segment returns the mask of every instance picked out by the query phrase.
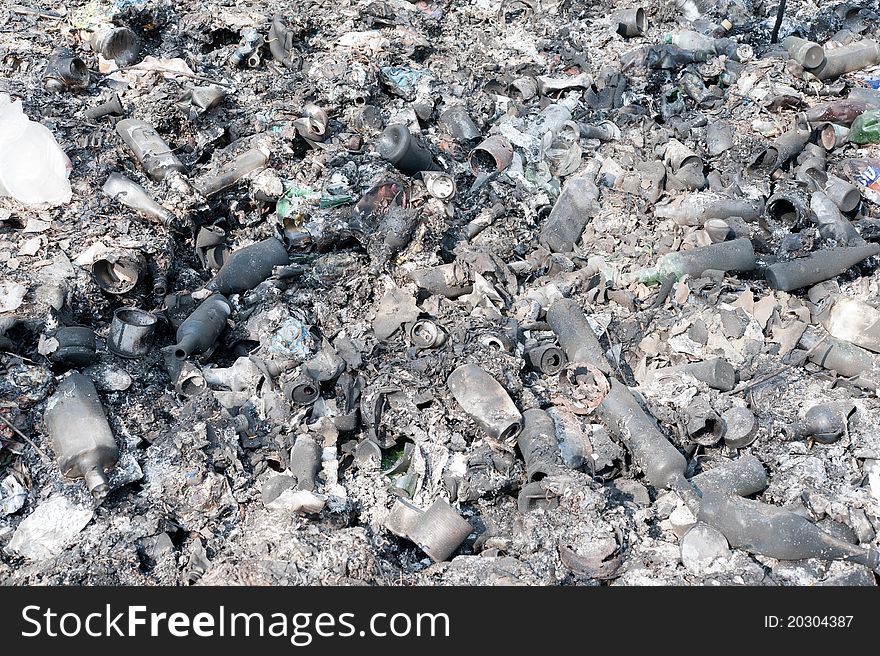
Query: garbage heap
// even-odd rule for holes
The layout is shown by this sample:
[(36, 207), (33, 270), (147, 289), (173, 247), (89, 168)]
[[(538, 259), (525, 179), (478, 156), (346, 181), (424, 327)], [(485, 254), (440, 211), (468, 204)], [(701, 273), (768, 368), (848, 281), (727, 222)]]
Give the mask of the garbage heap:
[(672, 0), (611, 6), (555, 0), (252, 2), (245, 6), (149, 0), (73, 0), (64, 10), (12, 4), (0, 10), (0, 582), (103, 584), (637, 584), (876, 585), (880, 520), (878, 239), (880, 228), (880, 33), (877, 2), (849, 3)]

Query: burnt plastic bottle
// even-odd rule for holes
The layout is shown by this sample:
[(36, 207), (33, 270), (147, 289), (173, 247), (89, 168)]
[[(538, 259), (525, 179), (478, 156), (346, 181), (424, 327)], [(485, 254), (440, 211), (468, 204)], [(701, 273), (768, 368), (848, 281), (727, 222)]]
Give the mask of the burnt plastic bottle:
[(752, 271), (755, 267), (755, 254), (750, 238), (741, 238), (669, 254), (662, 256), (654, 267), (636, 273), (639, 282), (660, 282), (671, 275), (678, 279), (687, 274), (697, 276), (709, 269), (725, 271)]
[(685, 50), (673, 44), (649, 46), (626, 54), (621, 58), (624, 71), (636, 66), (641, 66), (654, 70), (658, 69), (677, 70), (692, 63), (703, 63), (709, 60), (714, 55), (707, 52)]
[(450, 263), (423, 269), (417, 269), (409, 273), (409, 277), (421, 288), (426, 290), (433, 294), (441, 295), (447, 298), (454, 299), (466, 294), (470, 294), (474, 290), (470, 279), (464, 268), (457, 262)]
[(407, 126), (402, 124), (392, 124), (387, 127), (380, 137), (377, 146), (377, 150), (381, 156), (401, 171), (410, 175), (423, 171), (438, 170), (438, 168), (433, 162), (430, 151), (415, 137), (411, 133)]
[(523, 412), (523, 429), (517, 440), (519, 448), (525, 462), (527, 476), (530, 482), (539, 480), (552, 473), (561, 466), (554, 422), (548, 413), (539, 409), (531, 409)]
[(254, 288), (271, 276), (275, 267), (289, 264), (290, 259), (285, 247), (278, 239), (269, 238), (237, 250), (227, 257), (223, 265), (215, 275), (206, 285), (206, 289), (225, 295), (241, 293)]
[(125, 111), (118, 93), (113, 93), (107, 101), (83, 112), (84, 117), (90, 119), (97, 119), (109, 115), (120, 116), (124, 115)]
[(286, 398), (296, 404), (301, 405), (309, 405), (317, 401), (320, 396), (320, 387), (318, 383), (307, 375), (301, 375), (296, 379), (285, 385), (283, 389)]
[(89, 41), (92, 49), (106, 59), (113, 60), (120, 66), (128, 66), (136, 62), (139, 56), (141, 48), (141, 40), (132, 30), (126, 27), (110, 27), (94, 31), (90, 36)]
[(588, 221), (598, 210), (599, 191), (594, 183), (586, 177), (580, 176), (567, 181), (563, 190), (553, 207), (547, 220), (541, 230), (539, 241), (553, 252), (569, 253), (579, 241)]
[(820, 235), (825, 239), (843, 246), (857, 246), (865, 244), (865, 240), (861, 236), (851, 222), (842, 215), (840, 210), (826, 193), (822, 191), (816, 191), (811, 195), (810, 206), (812, 214), (812, 219)]
[(612, 141), (620, 138), (621, 134), (619, 127), (612, 122), (606, 120), (594, 125), (592, 124), (579, 124), (580, 133), (582, 137), (590, 139), (597, 139), (604, 142), (608, 141)]
[(801, 153), (811, 137), (812, 131), (804, 115), (799, 115), (793, 128), (785, 132), (775, 139), (772, 144), (759, 153), (749, 168), (767, 168), (774, 170), (782, 167)]
[(466, 364), (455, 369), (447, 379), (447, 384), (453, 396), (465, 412), (481, 426), (491, 438), (499, 442), (513, 443), (522, 428), (522, 417), (506, 390), (495, 378), (476, 365)]
[(727, 539), (731, 547), (741, 548), (747, 551), (781, 560), (795, 560), (813, 558), (854, 562), (868, 567), (876, 572), (880, 566), (880, 553), (874, 548), (867, 549), (851, 544), (822, 531), (805, 517), (774, 506), (709, 489), (704, 491), (700, 500), (697, 519), (719, 530)]
[(863, 246), (832, 248), (816, 252), (808, 256), (772, 265), (765, 270), (765, 278), (773, 289), (784, 291), (792, 291), (824, 281), (842, 274), (851, 267), (867, 258), (880, 253), (880, 244), (868, 244)]
[(407, 537), (414, 542), (428, 555), (436, 562), (442, 562), (448, 559), (458, 547), (475, 529), (465, 520), (443, 499), (437, 499), (431, 506), (410, 522), (407, 533)]
[(460, 141), (465, 142), (477, 139), (481, 136), (481, 132), (468, 113), (467, 108), (463, 105), (454, 105), (444, 110), (440, 115), (439, 121), (454, 138)]
[(259, 66), (261, 62), (260, 50), (264, 44), (265, 40), (263, 36), (254, 28), (250, 28), (243, 31), (239, 47), (234, 51), (230, 57), (230, 61), (236, 66), (246, 65), (252, 68)]
[(552, 344), (545, 344), (532, 348), (526, 349), (524, 353), (524, 357), (529, 368), (534, 371), (540, 372), (546, 375), (553, 375), (559, 372), (565, 364), (565, 358), (564, 354), (560, 348)]
[(818, 131), (820, 135), (820, 140), (823, 146), (829, 151), (833, 150), (842, 146), (848, 141), (850, 131), (848, 127), (831, 123), (824, 123), (819, 126)]
[(187, 116), (190, 121), (193, 121), (218, 105), (226, 96), (227, 92), (224, 88), (214, 85), (210, 85), (205, 87), (195, 87), (185, 91), (175, 104), (178, 109)]
[(553, 331), (557, 336), (559, 343), (570, 362), (584, 362), (592, 365), (606, 373), (610, 372), (610, 367), (604, 355), (604, 351), (591, 327), (583, 310), (576, 302), (570, 299), (559, 299), (547, 310), (547, 321)]
[(49, 357), (54, 361), (76, 367), (85, 367), (96, 360), (96, 343), (94, 331), (90, 328), (82, 326), (59, 327), (54, 336), (59, 346)]
[(835, 205), (843, 212), (851, 212), (855, 210), (861, 202), (861, 195), (857, 187), (842, 179), (834, 175), (828, 174), (826, 177), (824, 191)]
[(689, 374), (698, 380), (704, 382), (711, 388), (726, 392), (734, 388), (736, 380), (736, 371), (730, 363), (721, 358), (713, 358), (702, 361), (686, 364), (674, 368), (674, 370)]
[(808, 215), (805, 196), (799, 189), (785, 189), (770, 196), (766, 202), (766, 212), (768, 217), (783, 224), (786, 228), (793, 229), (797, 226), (801, 225)]
[(76, 57), (70, 48), (61, 47), (54, 50), (47, 61), (46, 69), (43, 76), (43, 85), (49, 91), (60, 91), (66, 89), (83, 89), (88, 86), (90, 77), (88, 67), (80, 58)]
[(173, 345), (173, 352), (176, 360), (183, 360), (193, 354), (199, 354), (208, 351), (226, 326), (226, 322), (232, 310), (228, 300), (220, 294), (214, 294), (202, 302), (185, 321), (181, 324), (176, 333), (177, 344)]
[(645, 11), (641, 6), (633, 9), (619, 10), (614, 12), (611, 16), (611, 23), (616, 32), (624, 37), (640, 36), (645, 32), (647, 25), (647, 20)]
[[(657, 487), (669, 487), (684, 493), (692, 489), (683, 476), (687, 462), (679, 451), (670, 443), (659, 429), (655, 421), (642, 408), (628, 387), (612, 378), (609, 391), (597, 408), (595, 414), (625, 445), (650, 482)], [(560, 299), (553, 304), (547, 313), (547, 320), (553, 330), (570, 361), (587, 363), (606, 373), (610, 371), (610, 367), (582, 309), (571, 299)]]
[(186, 172), (185, 167), (178, 159), (167, 144), (153, 127), (144, 121), (137, 119), (124, 119), (116, 124), (116, 131), (141, 164), (148, 175), (155, 181), (161, 181), (169, 171)]
[(274, 16), (268, 34), (267, 42), (269, 46), (270, 52), (276, 61), (289, 69), (299, 69), (302, 63), (302, 60), (294, 46), (295, 36), (293, 32), (288, 28), (284, 21), (283, 16), (279, 14)]
[(48, 402), (44, 417), (60, 470), (66, 476), (72, 478), (83, 478), (92, 495), (100, 500), (110, 492), (106, 471), (115, 466), (118, 458), (118, 449), (93, 383), (86, 377), (78, 373), (71, 373), (59, 385), (55, 393)]

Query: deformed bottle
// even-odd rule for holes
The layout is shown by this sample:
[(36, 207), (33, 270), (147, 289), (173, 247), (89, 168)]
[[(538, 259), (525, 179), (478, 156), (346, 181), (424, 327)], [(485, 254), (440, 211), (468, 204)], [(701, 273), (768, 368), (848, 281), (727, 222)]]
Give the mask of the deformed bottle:
[(282, 15), (278, 14), (273, 17), (269, 31), (267, 41), (270, 51), (274, 59), (289, 69), (298, 69), (302, 64), (302, 59), (295, 47), (295, 34), (285, 23)]
[(94, 32), (90, 35), (89, 42), (95, 52), (100, 53), (105, 59), (113, 60), (120, 66), (128, 66), (136, 62), (139, 56), (141, 48), (141, 42), (137, 35), (130, 29), (126, 27), (108, 27)]
[(402, 124), (392, 124), (387, 127), (380, 137), (376, 147), (379, 154), (401, 171), (410, 175), (423, 171), (438, 170), (432, 159), (431, 153), (419, 139), (413, 136), (408, 127)]
[(794, 127), (779, 136), (753, 160), (750, 169), (768, 167), (772, 170), (780, 168), (800, 154), (804, 149), (812, 135), (812, 131), (804, 115), (797, 115)]
[(802, 336), (799, 342), (799, 347), (808, 350), (808, 359), (815, 364), (836, 373), (841, 376), (852, 379), (853, 384), (865, 389), (876, 390), (880, 387), (880, 364), (872, 353), (851, 343), (826, 335), (821, 335), (816, 329), (808, 328)]
[(455, 262), (426, 268), (413, 270), (408, 276), (421, 288), (426, 290), (433, 294), (441, 295), (447, 298), (454, 299), (466, 294), (470, 294), (473, 290), (472, 282), (466, 270), (457, 262)]
[(693, 194), (666, 204), (656, 205), (654, 214), (660, 218), (672, 218), (678, 225), (689, 226), (699, 226), (711, 219), (727, 219), (731, 217), (739, 217), (747, 221), (752, 221), (759, 218), (764, 210), (764, 199), (732, 198), (722, 196), (716, 193), (709, 192)]
[(855, 210), (861, 202), (861, 195), (857, 187), (842, 179), (832, 174), (826, 174), (824, 182), (824, 190), (830, 200), (843, 212), (851, 212)]
[(126, 112), (117, 93), (113, 93), (107, 101), (101, 104), (84, 111), (83, 116), (90, 119), (96, 119), (108, 115), (121, 116)]
[(316, 484), (316, 478), (321, 465), (322, 447), (311, 437), (304, 434), (297, 437), (290, 454), (290, 469), (297, 482), (298, 489), (314, 491)]
[(812, 213), (812, 219), (820, 235), (825, 239), (844, 246), (858, 246), (866, 243), (851, 222), (842, 215), (840, 210), (826, 193), (822, 191), (816, 191), (811, 195), (810, 206)]
[(621, 58), (622, 70), (627, 71), (637, 67), (655, 70), (659, 69), (676, 70), (693, 63), (703, 63), (709, 60), (715, 54), (704, 51), (697, 51), (687, 50), (674, 44), (657, 45), (647, 46), (624, 54)]
[[(684, 477), (687, 462), (682, 454), (674, 447), (660, 430), (656, 422), (641, 406), (629, 388), (617, 380), (609, 379), (609, 391), (596, 408), (595, 414), (602, 422), (630, 451), (635, 461), (654, 487), (674, 489), (685, 495), (692, 495), (692, 487)], [(570, 299), (559, 299), (547, 311), (547, 320), (570, 361), (590, 364), (604, 374), (611, 371), (597, 338), (590, 327), (585, 314), (578, 304)]]
[(189, 355), (204, 353), (212, 347), (217, 338), (226, 326), (226, 322), (231, 313), (232, 309), (228, 300), (220, 294), (213, 294), (202, 302), (185, 321), (181, 324), (176, 333), (177, 342), (173, 347), (174, 356), (178, 360), (185, 360)]
[(115, 466), (118, 458), (118, 449), (105, 414), (92, 381), (81, 374), (75, 372), (68, 375), (59, 385), (54, 395), (49, 399), (44, 418), (60, 470), (66, 476), (72, 478), (83, 478), (92, 495), (98, 499), (103, 499), (110, 492), (106, 471)]
[(554, 422), (548, 413), (539, 409), (530, 409), (523, 412), (523, 429), (517, 440), (519, 448), (526, 465), (526, 471), (529, 482), (539, 480), (548, 475), (561, 466)]
[(448, 559), (459, 545), (473, 532), (473, 527), (465, 520), (444, 499), (438, 499), (428, 508), (422, 512), (409, 523), (407, 537), (415, 543), (436, 562), (442, 562)]
[(701, 473), (691, 478), (690, 482), (701, 490), (714, 490), (740, 496), (747, 496), (758, 493), (767, 488), (768, 482), (767, 472), (760, 460), (753, 455), (748, 454), (733, 460), (726, 461), (711, 469)]
[(792, 36), (783, 39), (783, 46), (789, 53), (793, 59), (802, 65), (805, 69), (813, 69), (823, 64), (825, 60), (825, 52), (822, 46), (814, 42)]
[(688, 374), (705, 383), (710, 387), (722, 391), (730, 391), (734, 388), (736, 381), (736, 370), (729, 362), (721, 358), (711, 358), (706, 360), (673, 367), (672, 370)]
[(645, 10), (641, 6), (633, 9), (619, 10), (614, 12), (611, 16), (611, 23), (616, 32), (624, 37), (638, 36), (644, 34), (647, 26), (647, 20)]
[(807, 410), (803, 419), (784, 427), (784, 431), (790, 440), (801, 439), (807, 439), (824, 444), (830, 444), (836, 442), (846, 431), (849, 418), (856, 410), (856, 405), (851, 401), (835, 401), (818, 404)]
[(599, 191), (593, 181), (580, 175), (567, 181), (548, 218), (541, 230), (540, 241), (553, 252), (570, 253), (579, 241), (587, 223), (597, 211)]
[(540, 372), (546, 375), (553, 375), (559, 372), (565, 364), (565, 358), (564, 354), (560, 348), (553, 344), (546, 344), (532, 348), (525, 349), (524, 356), (525, 360), (530, 369)]
[(702, 490), (697, 519), (719, 530), (727, 539), (730, 546), (781, 560), (796, 560), (810, 558), (817, 558), (829, 560), (843, 560), (860, 564), (880, 573), (880, 552), (873, 548), (866, 548), (851, 544), (822, 531), (805, 517), (774, 506), (711, 489)]

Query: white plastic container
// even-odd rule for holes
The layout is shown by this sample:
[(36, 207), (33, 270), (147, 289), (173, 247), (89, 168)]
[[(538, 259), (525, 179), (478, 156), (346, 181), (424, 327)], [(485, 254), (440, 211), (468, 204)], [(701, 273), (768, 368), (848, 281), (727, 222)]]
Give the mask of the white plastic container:
[(70, 160), (61, 149), (51, 131), (41, 124), (30, 120), (24, 115), (20, 100), (13, 101), (8, 94), (0, 94), (0, 195), (10, 196), (24, 204), (33, 205), (46, 203), (53, 206), (69, 203), (73, 194), (68, 179), (72, 166)]

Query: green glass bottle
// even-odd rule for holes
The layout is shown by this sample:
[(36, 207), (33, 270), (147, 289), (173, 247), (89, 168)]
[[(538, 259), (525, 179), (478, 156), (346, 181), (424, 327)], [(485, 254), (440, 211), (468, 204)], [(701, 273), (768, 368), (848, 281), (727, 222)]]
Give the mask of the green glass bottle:
[(856, 118), (852, 125), (849, 137), (850, 141), (857, 144), (880, 143), (880, 110), (874, 109), (865, 112)]

